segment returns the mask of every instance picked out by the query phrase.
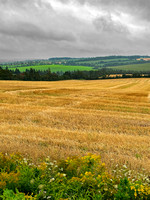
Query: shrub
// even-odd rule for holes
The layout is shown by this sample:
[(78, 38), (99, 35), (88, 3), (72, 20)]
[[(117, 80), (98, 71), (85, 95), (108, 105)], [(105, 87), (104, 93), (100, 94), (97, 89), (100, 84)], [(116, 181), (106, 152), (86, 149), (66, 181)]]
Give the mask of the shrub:
[(124, 170), (115, 170), (114, 175), (109, 174), (106, 169), (105, 164), (101, 162), (100, 156), (89, 154), (83, 157), (76, 157), (68, 158), (59, 162), (55, 161), (52, 162), (49, 158), (47, 158), (37, 166), (30, 162), (31, 161), (24, 158), (19, 155), (8, 155), (0, 154), (0, 199), (4, 199), (8, 200), (15, 199), (15, 200), (22, 199), (24, 200), (29, 199), (50, 199), (57, 200), (70, 199), (89, 200), (93, 199), (94, 200), (98, 199), (102, 200), (104, 199), (125, 200), (130, 199), (137, 200), (144, 199), (142, 200), (150, 199), (150, 189), (148, 176), (146, 179), (132, 179), (128, 176), (126, 176), (128, 170), (126, 166)]

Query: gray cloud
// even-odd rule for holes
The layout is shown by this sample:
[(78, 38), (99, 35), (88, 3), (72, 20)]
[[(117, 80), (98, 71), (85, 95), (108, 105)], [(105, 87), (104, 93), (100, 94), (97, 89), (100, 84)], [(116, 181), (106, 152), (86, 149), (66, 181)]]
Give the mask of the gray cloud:
[(141, 18), (149, 21), (150, 19), (149, 11), (150, 9), (150, 1), (148, 0), (127, 0), (123, 1), (119, 0), (91, 0), (78, 0), (81, 4), (85, 4), (88, 3), (92, 5), (99, 6), (103, 6), (105, 9), (110, 11), (115, 10), (123, 11), (132, 14), (134, 16), (135, 16), (140, 19)]
[(15, 58), (47, 58), (53, 56), (95, 56), (115, 54), (150, 54), (149, 50), (150, 38), (150, 17), (149, 15), (150, 1), (146, 0), (128, 0), (124, 1), (116, 0), (50, 0), (0, 0), (0, 60), (6, 58), (12, 59)]
[(101, 17), (96, 18), (93, 22), (94, 26), (98, 29), (97, 30), (104, 32), (108, 32), (110, 33), (111, 31), (111, 35), (113, 33), (120, 34), (124, 34), (128, 33), (128, 31), (127, 27), (122, 25), (121, 23), (117, 23), (113, 22), (113, 21), (110, 15), (109, 16)]
[(69, 41), (73, 41), (75, 40), (75, 36), (71, 33), (63, 31), (55, 32), (55, 30), (51, 29), (53, 30), (45, 31), (43, 30), (39, 27), (31, 23), (23, 22), (19, 22), (16, 24), (11, 25), (4, 26), (6, 25), (0, 27), (0, 32), (1, 34), (16, 37), (21, 37), (26, 38), (26, 37), (31, 39), (32, 40), (49, 40), (64, 41), (62, 40)]
[[(150, 1), (148, 0), (124, 0), (126, 1), (118, 0), (75, 0), (82, 5), (89, 4), (92, 6), (94, 6), (98, 7), (98, 6), (102, 7), (106, 10), (110, 12), (113, 10), (125, 11), (126, 12), (131, 13), (131, 14), (136, 16), (137, 17), (142, 18), (149, 21), (150, 19), (149, 11), (150, 9)], [(70, 1), (74, 2), (74, 0), (61, 0), (61, 2), (66, 3), (70, 2)]]

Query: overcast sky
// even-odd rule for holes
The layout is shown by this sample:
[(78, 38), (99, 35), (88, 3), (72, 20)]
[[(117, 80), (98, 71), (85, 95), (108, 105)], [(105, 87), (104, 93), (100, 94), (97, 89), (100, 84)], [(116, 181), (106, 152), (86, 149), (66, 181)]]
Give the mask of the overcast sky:
[(84, 57), (91, 56), (116, 55), (131, 55), (135, 54), (146, 55), (150, 55), (150, 0), (0, 0), (0, 60), (22, 59), (47, 58), (57, 56)]

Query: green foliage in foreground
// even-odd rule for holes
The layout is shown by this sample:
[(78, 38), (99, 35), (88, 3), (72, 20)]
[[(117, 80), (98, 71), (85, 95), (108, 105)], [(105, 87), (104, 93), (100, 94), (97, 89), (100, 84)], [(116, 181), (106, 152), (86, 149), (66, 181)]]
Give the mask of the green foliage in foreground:
[[(37, 70), (38, 70), (44, 71), (50, 69), (52, 73), (53, 72), (57, 72), (60, 71), (64, 72), (69, 71), (78, 71), (76, 70), (85, 71), (89, 71), (93, 69), (92, 67), (80, 66), (73, 66), (57, 65), (38, 65), (36, 66), (32, 65), (34, 66), (19, 67), (16, 68), (20, 70), (20, 72), (25, 72), (27, 68), (29, 71), (30, 69), (31, 68)], [(14, 67), (8, 67), (8, 69), (14, 70), (16, 69), (15, 65)]]
[(143, 71), (141, 72), (146, 72), (150, 71), (150, 63), (145, 63), (147, 64), (136, 64), (126, 65), (118, 66), (108, 67), (111, 69), (119, 70), (130, 71), (134, 71), (138, 72)]
[(146, 177), (137, 179), (131, 175), (131, 171), (128, 171), (126, 166), (123, 166), (123, 169), (119, 170), (115, 170), (114, 175), (110, 175), (107, 171), (104, 163), (101, 162), (100, 156), (89, 154), (83, 157), (75, 157), (64, 160), (58, 162), (54, 161), (53, 162), (48, 158), (37, 166), (30, 162), (31, 161), (21, 157), (20, 155), (9, 155), (0, 154), (0, 199), (5, 200), (18, 200), (35, 199), (40, 200), (44, 199), (63, 200), (63, 199), (70, 200), (92, 200), (107, 200), (111, 199), (118, 200), (150, 200), (150, 192), (149, 179)]

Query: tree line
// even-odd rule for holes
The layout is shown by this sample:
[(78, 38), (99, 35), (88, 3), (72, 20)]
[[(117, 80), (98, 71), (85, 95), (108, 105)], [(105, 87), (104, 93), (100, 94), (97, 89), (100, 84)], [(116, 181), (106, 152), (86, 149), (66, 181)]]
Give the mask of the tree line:
[[(51, 81), (66, 80), (77, 79), (82, 80), (80, 79), (89, 80), (103, 79), (114, 78), (129, 78), (134, 77), (132, 78), (145, 77), (150, 77), (150, 72), (139, 72), (129, 71), (117, 70), (106, 68), (102, 68), (98, 70), (84, 71), (76, 71), (56, 72), (51, 72), (50, 69), (48, 70), (43, 71), (37, 70), (30, 68), (31, 69), (24, 71), (26, 72), (20, 72), (20, 70), (19, 69), (13, 70), (9, 70), (8, 68), (4, 69), (1, 66), (0, 68), (0, 80), (13, 80), (32, 81)], [(110, 76), (114, 74), (115, 75), (114, 77)], [(122, 76), (119, 75), (122, 74)]]

